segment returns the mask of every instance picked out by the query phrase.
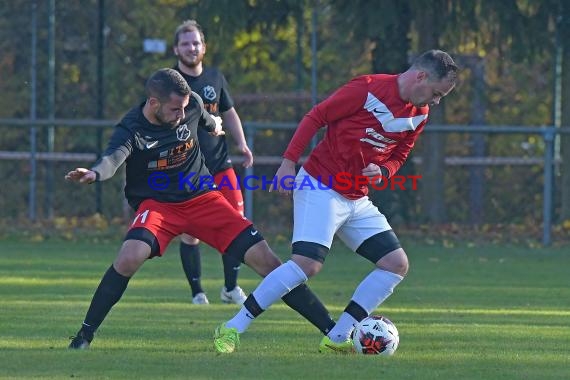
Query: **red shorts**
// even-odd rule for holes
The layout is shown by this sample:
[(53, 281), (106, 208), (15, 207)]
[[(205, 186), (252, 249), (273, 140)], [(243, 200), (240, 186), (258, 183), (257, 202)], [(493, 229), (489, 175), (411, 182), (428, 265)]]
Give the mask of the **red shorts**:
[(214, 183), (219, 186), (219, 190), (223, 195), (236, 210), (243, 216), (244, 214), (244, 207), (243, 196), (239, 186), (235, 172), (233, 168), (229, 168), (217, 173), (214, 177)]
[(129, 231), (136, 228), (144, 228), (155, 236), (159, 244), (159, 255), (162, 256), (171, 240), (175, 237), (183, 233), (191, 235), (203, 241), (221, 252), (225, 252), (232, 241), (243, 231), (253, 224), (235, 210), (219, 191), (211, 191), (197, 197), (184, 202), (176, 203), (163, 203), (150, 199), (143, 201), (139, 207)]

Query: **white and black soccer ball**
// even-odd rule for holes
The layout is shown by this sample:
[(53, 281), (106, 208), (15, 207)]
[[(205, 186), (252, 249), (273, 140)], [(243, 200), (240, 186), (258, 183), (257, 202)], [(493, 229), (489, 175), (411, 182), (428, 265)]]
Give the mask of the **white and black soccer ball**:
[(353, 333), (353, 340), (355, 351), (360, 354), (377, 355), (389, 356), (394, 354), (398, 347), (399, 343), (399, 334), (395, 325), (386, 317), (379, 315), (371, 315), (363, 320), (355, 326)]

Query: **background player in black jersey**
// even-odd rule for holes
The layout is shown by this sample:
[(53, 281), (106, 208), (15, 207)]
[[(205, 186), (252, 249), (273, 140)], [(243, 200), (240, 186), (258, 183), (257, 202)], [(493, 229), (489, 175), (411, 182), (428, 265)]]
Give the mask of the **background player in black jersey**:
[[(205, 109), (211, 114), (222, 117), (224, 127), (236, 142), (237, 148), (244, 156), (244, 167), (250, 167), (253, 163), (253, 157), (245, 138), (240, 118), (235, 108), (225, 77), (218, 69), (211, 67), (204, 67), (203, 60), (206, 50), (206, 45), (203, 31), (200, 25), (194, 20), (187, 20), (177, 27), (174, 38), (174, 53), (178, 59), (175, 69), (181, 73), (194, 92), (198, 93), (203, 100)], [(225, 135), (213, 136), (200, 129), (198, 133), (200, 148), (205, 158), (206, 166), (214, 177), (214, 182), (219, 185), (219, 189), (232, 206), (243, 215), (244, 211), (243, 195), (237, 185), (237, 179), (229, 155), (227, 143)], [(180, 253), (183, 268), (191, 288), (194, 304), (209, 304), (208, 299), (201, 285), (201, 265), (199, 245), (199, 240), (192, 236), (185, 234), (181, 236)], [(230, 256), (222, 255), (225, 282), (220, 294), (222, 302), (242, 305), (247, 296), (237, 284), (237, 280), (240, 264)]]
[[(280, 261), (251, 222), (234, 209), (220, 192), (201, 182), (209, 176), (197, 139), (197, 129), (201, 128), (215, 135), (221, 134), (221, 118), (210, 115), (204, 108), (201, 98), (191, 90), (184, 78), (174, 69), (160, 69), (151, 76), (145, 85), (146, 101), (130, 110), (117, 125), (104, 153), (91, 169), (77, 167), (65, 176), (67, 180), (85, 184), (109, 179), (122, 164), (126, 162), (126, 176), (125, 195), (129, 203), (136, 211), (136, 215), (126, 235), (117, 257), (104, 275), (94, 295), (81, 328), (68, 346), (72, 349), (84, 349), (89, 347), (95, 332), (114, 305), (119, 301), (131, 278), (147, 259), (162, 255), (173, 238), (183, 233), (197, 237), (221, 252), (247, 264), (263, 277), (280, 265)], [(334, 325), (328, 312), (308, 287), (301, 285), (282, 299), (326, 334)]]

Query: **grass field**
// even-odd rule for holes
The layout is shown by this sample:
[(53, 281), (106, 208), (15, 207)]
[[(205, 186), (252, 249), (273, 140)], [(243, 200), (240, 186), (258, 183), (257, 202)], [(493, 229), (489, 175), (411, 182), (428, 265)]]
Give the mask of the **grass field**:
[[(122, 300), (112, 311), (100, 329), (89, 351), (71, 351), (67, 349), (68, 339), (78, 328), (101, 276), (113, 260), (119, 243), (89, 243), (0, 241), (0, 379), (32, 379), (107, 378), (158, 379), (352, 379), (566, 379), (570, 379), (570, 249), (535, 249), (508, 247), (430, 247), (405, 244), (411, 260), (411, 272), (395, 293), (377, 312), (388, 316), (399, 328), (401, 343), (396, 355), (390, 358), (367, 356), (328, 356), (318, 354), (319, 332), (280, 302), (260, 317), (242, 337), (241, 349), (233, 355), (218, 356), (213, 350), (211, 336), (216, 325), (232, 316), (237, 306), (220, 304), (218, 292), (222, 284), (221, 259), (210, 251), (203, 255), (203, 279), (212, 305), (196, 306), (191, 304), (189, 290), (180, 265), (176, 244), (172, 244), (164, 258), (149, 261), (132, 280)], [(351, 254), (340, 244), (336, 244), (322, 272), (309, 283), (328, 306), (335, 318), (340, 314), (358, 282), (372, 268), (365, 260)], [(248, 267), (241, 271), (240, 285), (250, 292), (260, 280)], [(277, 246), (282, 258), (287, 256), (287, 246)]]

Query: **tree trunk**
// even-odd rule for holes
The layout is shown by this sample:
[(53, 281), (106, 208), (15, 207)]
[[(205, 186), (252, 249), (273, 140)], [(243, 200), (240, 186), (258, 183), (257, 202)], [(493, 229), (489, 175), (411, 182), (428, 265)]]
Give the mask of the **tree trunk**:
[[(441, 223), (446, 220), (444, 174), (444, 165), (446, 138), (445, 133), (429, 132), (429, 125), (439, 125), (444, 124), (444, 111), (443, 104), (431, 109), (429, 122), (424, 133), (420, 138), (423, 139), (422, 160), (422, 167), (421, 206), (426, 218), (431, 222), (436, 223)], [(436, 17), (441, 10), (440, 1), (433, 1), (428, 5), (416, 16), (417, 33), (419, 37), (418, 43), (419, 53), (426, 50), (439, 48), (439, 29), (434, 26), (438, 24)]]
[[(391, 7), (392, 14), (396, 15), (397, 20), (392, 20), (386, 32), (370, 38), (376, 44), (372, 52), (372, 72), (377, 73), (386, 73), (391, 74), (404, 72), (409, 66), (408, 55), (410, 48), (410, 41), (408, 36), (411, 25), (411, 11), (408, 3), (396, 0), (387, 6)], [(415, 201), (415, 194), (408, 187), (404, 190), (399, 189), (393, 190), (387, 188), (381, 191), (371, 191), (370, 197), (372, 201), (391, 222), (393, 226), (405, 223), (410, 223), (414, 219)], [(408, 172), (414, 172), (411, 155), (397, 174), (404, 175)]]

